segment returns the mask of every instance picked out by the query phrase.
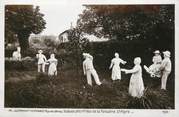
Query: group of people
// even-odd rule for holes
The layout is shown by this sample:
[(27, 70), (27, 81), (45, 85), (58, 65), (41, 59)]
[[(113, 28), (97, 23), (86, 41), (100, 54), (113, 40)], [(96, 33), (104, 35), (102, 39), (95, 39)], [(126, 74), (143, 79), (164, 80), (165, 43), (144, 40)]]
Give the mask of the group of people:
[[(36, 53), (36, 57), (38, 61), (37, 64), (38, 68), (37, 69), (38, 73), (45, 73), (46, 71), (46, 66), (49, 65), (48, 68), (48, 76), (57, 76), (57, 67), (58, 61), (55, 57), (55, 54), (52, 53), (50, 56), (51, 57), (47, 60), (46, 56), (44, 55), (42, 50), (40, 50), (39, 50), (37, 55)], [(17, 47), (17, 50), (12, 53), (12, 60), (16, 61), (20, 61), (22, 60), (21, 53), (21, 48), (19, 47)]]
[[(38, 67), (37, 68), (38, 73), (45, 73), (46, 69), (45, 69), (47, 64), (48, 66), (49, 64), (48, 71), (48, 76), (54, 77), (52, 76), (57, 76), (57, 67), (58, 61), (55, 57), (55, 54), (51, 54), (49, 59), (47, 60), (46, 56), (44, 55), (42, 50), (40, 50), (39, 50), (37, 55), (36, 53), (36, 57), (38, 61), (37, 64)], [(21, 53), (21, 48), (19, 47), (17, 47), (17, 50), (12, 53), (12, 60), (16, 61), (20, 61), (22, 60)]]
[[(123, 72), (126, 74), (132, 74), (130, 79), (129, 88), (129, 93), (131, 96), (140, 98), (143, 95), (144, 91), (144, 85), (142, 75), (141, 58), (139, 57), (134, 58), (134, 67), (131, 69), (122, 69), (120, 68), (120, 64), (124, 64), (128, 63), (120, 58), (118, 53), (115, 53), (114, 56), (115, 56), (111, 61), (111, 65), (110, 63), (109, 69), (112, 69), (111, 79), (114, 81), (117, 80), (121, 80), (121, 72)], [(169, 75), (171, 72), (171, 62), (170, 58), (171, 54), (169, 51), (164, 51), (163, 53), (163, 57), (164, 59), (162, 60), (161, 54), (159, 50), (157, 50), (153, 53), (155, 54), (152, 60), (153, 64), (148, 67), (145, 65), (144, 64), (144, 69), (145, 69), (147, 73), (149, 73), (151, 77), (156, 77), (161, 78), (161, 89), (166, 90), (167, 79)], [(48, 70), (48, 76), (57, 76), (57, 67), (58, 61), (55, 57), (55, 54), (51, 54), (49, 59), (47, 60), (46, 56), (44, 55), (42, 50), (39, 50), (37, 55), (36, 53), (36, 55), (37, 61), (38, 59), (37, 65), (38, 63), (38, 70), (36, 70), (40, 73), (45, 73), (46, 69), (45, 70), (46, 65), (49, 65)], [(102, 84), (96, 71), (93, 64), (93, 56), (88, 53), (83, 53), (84, 60), (83, 63), (83, 72), (84, 74), (87, 78), (87, 84), (91, 86), (92, 86), (92, 77), (93, 77), (95, 82), (97, 85), (101, 85)], [(14, 51), (12, 56), (14, 60), (21, 60), (21, 58), (20, 47), (17, 47), (17, 51)]]
[[(109, 68), (110, 70), (112, 67), (112, 73), (111, 77), (113, 81), (117, 80), (121, 80), (121, 71), (125, 72), (127, 74), (132, 73), (132, 75), (130, 80), (129, 89), (129, 93), (131, 96), (140, 98), (143, 95), (144, 87), (142, 76), (142, 69), (140, 65), (141, 61), (141, 59), (140, 57), (136, 57), (134, 60), (134, 64), (135, 64), (134, 68), (130, 70), (125, 69), (121, 69), (120, 67), (120, 63), (124, 64), (128, 63), (120, 58), (118, 53), (115, 53), (115, 59), (114, 57), (111, 61), (111, 64)], [(102, 84), (99, 79), (98, 75), (95, 69), (94, 70), (93, 61), (93, 57), (88, 53), (83, 53), (83, 55), (85, 59), (83, 62), (83, 67), (84, 75), (86, 75), (87, 79), (87, 83), (92, 86), (91, 78), (91, 74), (93, 76), (95, 81), (97, 85), (101, 85)]]
[[(119, 54), (117, 53), (114, 54), (115, 57), (111, 60), (111, 64), (109, 68), (110, 69), (112, 69), (112, 72), (111, 77), (113, 81), (117, 80), (121, 80), (121, 71), (125, 73), (126, 74), (132, 74), (130, 79), (129, 88), (129, 93), (131, 96), (141, 98), (139, 97), (143, 96), (144, 90), (145, 89), (144, 86), (142, 75), (142, 68), (140, 64), (141, 64), (141, 58), (139, 57), (134, 58), (134, 67), (131, 69), (122, 69), (120, 68), (120, 64), (124, 64), (128, 63), (120, 58), (119, 59)], [(162, 61), (162, 58), (159, 50), (154, 51), (155, 55), (153, 58), (153, 63), (149, 68), (145, 65), (144, 64), (144, 69), (145, 69), (147, 73), (149, 73), (151, 77), (161, 77), (161, 89), (166, 90), (167, 79), (171, 71), (171, 65), (170, 54), (172, 54), (168, 51), (164, 51), (163, 54), (164, 59)], [(91, 77), (92, 75), (97, 85), (101, 85), (102, 84), (96, 71), (93, 65), (93, 56), (88, 53), (83, 53), (83, 56), (85, 60), (83, 62), (83, 71), (87, 78), (87, 82), (91, 87), (92, 85), (92, 77)]]
[(55, 54), (51, 54), (49, 59), (47, 60), (45, 55), (44, 55), (42, 50), (40, 50), (39, 50), (37, 55), (36, 53), (36, 57), (38, 60), (37, 65), (38, 63), (38, 72), (41, 73), (39, 72), (45, 73), (45, 69), (46, 65), (49, 65), (48, 70), (48, 76), (57, 76), (57, 67), (58, 61), (55, 57)]
[(167, 79), (169, 75), (171, 72), (172, 66), (170, 58), (171, 54), (169, 51), (164, 51), (163, 53), (163, 57), (164, 59), (162, 60), (161, 54), (159, 50), (156, 50), (154, 53), (155, 55), (152, 60), (153, 62), (153, 64), (152, 65), (148, 67), (145, 65), (144, 64), (144, 68), (148, 74), (149, 73), (151, 76), (152, 77), (156, 77), (161, 78), (161, 89), (166, 90)]

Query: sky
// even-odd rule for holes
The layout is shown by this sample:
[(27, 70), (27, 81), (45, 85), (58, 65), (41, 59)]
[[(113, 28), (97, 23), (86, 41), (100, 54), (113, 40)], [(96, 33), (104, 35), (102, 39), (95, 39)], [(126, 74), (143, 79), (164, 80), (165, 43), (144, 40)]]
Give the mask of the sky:
[[(71, 24), (71, 22), (74, 27), (76, 26), (76, 22), (79, 17), (77, 16), (80, 14), (81, 14), (85, 7), (81, 4), (83, 3), (76, 3), (72, 2), (72, 3), (62, 1), (64, 2), (55, 2), (57, 3), (51, 2), (47, 4), (38, 4), (36, 5), (40, 6), (40, 12), (44, 14), (44, 18), (46, 21), (46, 29), (40, 34), (45, 35), (53, 35), (57, 36), (58, 35), (62, 32), (70, 28)], [(126, 7), (127, 9), (129, 8), (125, 6), (121, 7), (124, 8)], [(125, 8), (124, 10), (126, 10)]]
[(44, 14), (44, 18), (46, 21), (46, 29), (40, 34), (45, 35), (53, 35), (57, 36), (58, 35), (62, 32), (70, 28), (72, 22), (73, 27), (74, 26), (76, 26), (76, 22), (78, 18), (78, 15), (83, 12), (84, 6), (81, 5), (83, 4), (69, 4), (65, 3), (61, 4), (47, 4), (37, 5), (40, 6), (40, 12)]

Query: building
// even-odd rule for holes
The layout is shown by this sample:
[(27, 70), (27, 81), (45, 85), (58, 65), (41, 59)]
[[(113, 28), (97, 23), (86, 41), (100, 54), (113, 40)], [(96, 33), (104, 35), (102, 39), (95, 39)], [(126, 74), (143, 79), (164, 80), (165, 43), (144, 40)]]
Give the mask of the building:
[(70, 30), (65, 30), (65, 31), (60, 34), (59, 34), (58, 38), (60, 43), (64, 43), (69, 41), (68, 37), (69, 33)]

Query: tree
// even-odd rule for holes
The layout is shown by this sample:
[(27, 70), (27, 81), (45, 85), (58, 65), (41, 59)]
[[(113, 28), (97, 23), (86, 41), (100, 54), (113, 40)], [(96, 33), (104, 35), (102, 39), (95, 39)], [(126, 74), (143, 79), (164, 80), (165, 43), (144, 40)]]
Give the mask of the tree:
[[(81, 17), (78, 20), (78, 27), (84, 32), (97, 35), (97, 36), (104, 35), (109, 35), (110, 39), (115, 39), (119, 41), (123, 40), (126, 41), (132, 42), (132, 40), (146, 41), (151, 42), (151, 45), (155, 44), (156, 46), (162, 42), (166, 42), (162, 45), (167, 46), (168, 44), (167, 42), (171, 42), (171, 40), (174, 40), (173, 35), (172, 37), (174, 30), (174, 5), (85, 5), (86, 9), (84, 10), (82, 14), (78, 15)], [(101, 30), (96, 30), (99, 29)], [(168, 32), (170, 33), (165, 33)]]
[(82, 34), (83, 35), (81, 30), (77, 27), (78, 28), (73, 28), (68, 30), (68, 39), (69, 41), (65, 47), (65, 48), (69, 53), (70, 56), (71, 54), (73, 64), (77, 74), (76, 75), (80, 77), (80, 71), (82, 64), (82, 52), (86, 51), (85, 50), (86, 45), (87, 47), (88, 41), (88, 40), (84, 38), (83, 38)]
[(6, 5), (5, 8), (5, 39), (6, 41), (11, 40), (13, 40), (9, 38), (12, 38), (12, 35), (17, 35), (20, 47), (21, 47), (23, 52), (24, 51), (29, 47), (29, 44), (28, 39), (31, 33), (37, 34), (44, 30), (45, 29), (45, 25), (46, 23), (44, 19), (43, 18), (44, 15), (41, 13), (40, 12), (39, 6), (34, 7), (33, 5)]

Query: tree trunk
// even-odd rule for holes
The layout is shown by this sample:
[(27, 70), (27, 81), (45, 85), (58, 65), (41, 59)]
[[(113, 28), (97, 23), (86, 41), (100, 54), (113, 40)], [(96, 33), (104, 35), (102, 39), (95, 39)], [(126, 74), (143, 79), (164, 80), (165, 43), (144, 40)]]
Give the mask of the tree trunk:
[(21, 52), (23, 56), (25, 52), (29, 47), (29, 43), (28, 38), (29, 38), (29, 34), (23, 34), (25, 33), (22, 34), (21, 32), (19, 35), (18, 33), (18, 37), (20, 48), (21, 46)]

